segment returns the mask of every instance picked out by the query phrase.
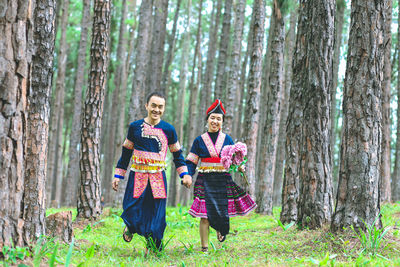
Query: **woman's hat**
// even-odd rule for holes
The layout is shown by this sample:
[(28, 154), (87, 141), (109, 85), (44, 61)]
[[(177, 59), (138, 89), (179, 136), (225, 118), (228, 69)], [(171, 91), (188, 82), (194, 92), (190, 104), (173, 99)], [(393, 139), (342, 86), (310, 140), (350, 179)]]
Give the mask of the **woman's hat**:
[(217, 113), (225, 115), (226, 112), (223, 106), (221, 101), (218, 99), (216, 99), (214, 103), (207, 109), (206, 114), (208, 116), (212, 113)]

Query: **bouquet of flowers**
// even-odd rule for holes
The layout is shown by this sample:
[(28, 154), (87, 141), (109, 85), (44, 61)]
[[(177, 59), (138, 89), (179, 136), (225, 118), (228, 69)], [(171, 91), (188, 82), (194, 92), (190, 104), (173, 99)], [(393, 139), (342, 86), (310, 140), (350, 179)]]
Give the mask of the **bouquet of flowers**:
[(233, 145), (229, 145), (224, 147), (221, 152), (221, 162), (225, 169), (229, 170), (231, 172), (235, 172), (239, 171), (242, 177), (245, 179), (247, 186), (249, 186), (249, 183), (246, 175), (241, 167), (247, 162), (247, 157), (246, 159), (247, 151), (247, 145), (241, 142), (237, 142), (237, 143)]

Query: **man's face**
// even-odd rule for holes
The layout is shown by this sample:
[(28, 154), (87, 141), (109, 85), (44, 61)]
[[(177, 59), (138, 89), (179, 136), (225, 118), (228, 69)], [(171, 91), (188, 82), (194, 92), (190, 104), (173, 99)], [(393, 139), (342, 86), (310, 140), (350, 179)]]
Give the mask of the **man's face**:
[(165, 108), (165, 99), (162, 98), (157, 96), (152, 96), (149, 101), (145, 106), (148, 113), (148, 117), (153, 120), (155, 121), (160, 120), (162, 115), (163, 115)]

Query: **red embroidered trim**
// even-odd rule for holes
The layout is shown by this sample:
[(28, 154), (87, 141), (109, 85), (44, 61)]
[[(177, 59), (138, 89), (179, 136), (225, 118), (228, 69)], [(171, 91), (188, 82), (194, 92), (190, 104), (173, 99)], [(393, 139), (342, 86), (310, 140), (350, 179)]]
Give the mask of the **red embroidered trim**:
[(171, 152), (177, 152), (177, 151), (181, 150), (181, 147), (178, 140), (175, 144), (169, 145), (169, 148)]
[(201, 161), (207, 163), (219, 163), (221, 162), (221, 158), (217, 157), (218, 158), (202, 158)]
[(148, 179), (148, 173), (145, 173), (135, 172), (134, 183), (134, 189), (133, 198), (139, 198), (147, 187)]
[(186, 160), (188, 160), (192, 162), (197, 165), (199, 160), (199, 156), (191, 152), (190, 152), (186, 158)]
[(152, 173), (147, 173), (135, 172), (135, 176), (134, 189), (133, 198), (139, 198), (142, 194), (146, 188), (149, 180), (150, 178), (150, 184), (154, 199), (165, 199), (166, 197), (166, 192), (162, 172)]
[(126, 138), (123, 144), (123, 148), (124, 147), (131, 150), (134, 148), (134, 143), (128, 139)]
[(118, 168), (116, 168), (114, 173), (115, 175), (119, 175), (124, 177), (126, 173), (127, 170), (122, 169)]
[(142, 155), (135, 155), (137, 156), (141, 156), (145, 158), (149, 158), (162, 161), (165, 161), (167, 151), (168, 141), (168, 140), (165, 134), (162, 129), (158, 128), (155, 128), (144, 122), (142, 125), (142, 137), (152, 138), (156, 139), (159, 144), (160, 148), (160, 150), (158, 153), (154, 152), (150, 152), (142, 151)]
[(179, 175), (185, 172), (189, 173), (188, 172), (187, 166), (182, 166), (178, 168), (177, 167), (177, 171)]
[(207, 131), (206, 133), (205, 133), (201, 135), (201, 136), (207, 148), (209, 153), (212, 158), (218, 158), (222, 148), (226, 136), (227, 135), (221, 132), (220, 132), (216, 141), (215, 147), (214, 145)]

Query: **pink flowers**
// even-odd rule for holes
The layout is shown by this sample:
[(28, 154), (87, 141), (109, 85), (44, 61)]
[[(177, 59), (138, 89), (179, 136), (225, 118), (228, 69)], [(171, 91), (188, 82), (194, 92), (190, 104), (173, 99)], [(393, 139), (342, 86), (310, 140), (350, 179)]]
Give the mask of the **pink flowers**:
[(239, 142), (234, 145), (229, 145), (224, 147), (221, 152), (221, 162), (223, 165), (225, 169), (229, 170), (231, 166), (232, 165), (236, 165), (235, 168), (236, 166), (235, 170), (244, 160), (247, 153), (247, 145), (241, 142)]

